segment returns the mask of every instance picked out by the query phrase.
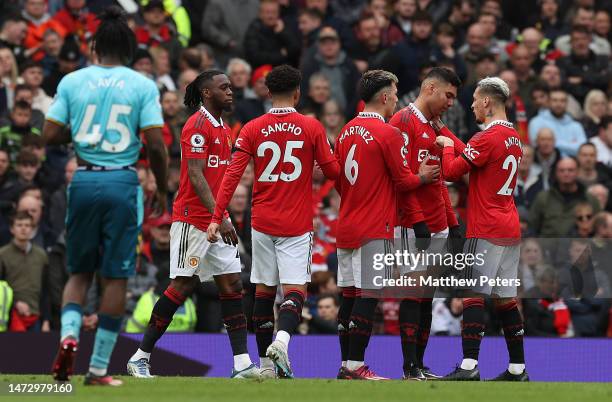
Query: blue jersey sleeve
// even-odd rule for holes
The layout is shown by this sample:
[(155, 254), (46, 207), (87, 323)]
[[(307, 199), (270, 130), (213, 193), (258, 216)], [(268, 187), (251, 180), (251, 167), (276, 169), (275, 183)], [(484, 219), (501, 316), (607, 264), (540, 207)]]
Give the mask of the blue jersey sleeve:
[(139, 126), (141, 130), (153, 127), (162, 127), (164, 124), (160, 101), (159, 91), (153, 81), (147, 80), (146, 84), (143, 88), (142, 100), (141, 101), (142, 106), (140, 111), (139, 122)]
[(66, 125), (69, 123), (70, 119), (69, 109), (68, 105), (69, 103), (68, 99), (70, 90), (69, 84), (65, 78), (58, 84), (57, 92), (49, 109), (46, 116), (46, 119), (62, 125)]

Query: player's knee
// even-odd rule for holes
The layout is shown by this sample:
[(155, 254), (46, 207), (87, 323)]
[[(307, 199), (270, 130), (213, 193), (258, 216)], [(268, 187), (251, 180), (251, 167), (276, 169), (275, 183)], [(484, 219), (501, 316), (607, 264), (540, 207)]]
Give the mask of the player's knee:
[(222, 275), (223, 279), (217, 281), (217, 285), (221, 294), (230, 294), (241, 293), (243, 288), (242, 287), (242, 282), (239, 274), (230, 274), (226, 275)]
[(193, 293), (198, 283), (198, 277), (175, 277), (171, 282), (169, 286), (173, 288), (181, 294), (186, 297), (190, 297)]

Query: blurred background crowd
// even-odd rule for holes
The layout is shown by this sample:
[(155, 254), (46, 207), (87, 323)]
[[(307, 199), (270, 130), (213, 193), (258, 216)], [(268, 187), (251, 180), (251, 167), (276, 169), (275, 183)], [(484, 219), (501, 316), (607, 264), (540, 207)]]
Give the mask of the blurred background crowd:
[[(0, 8), (0, 282), (0, 331), (45, 331), (58, 329), (62, 289), (68, 276), (65, 260), (64, 221), (66, 210), (66, 189), (77, 166), (70, 146), (45, 147), (41, 138), (42, 125), (58, 84), (64, 75), (91, 64), (90, 40), (98, 25), (96, 14), (113, 3), (125, 8), (139, 45), (131, 67), (154, 80), (159, 87), (164, 119), (164, 140), (170, 153), (169, 206), (178, 187), (180, 162), (179, 137), (188, 115), (182, 103), (186, 86), (204, 69), (217, 68), (226, 71), (233, 85), (235, 108), (223, 119), (236, 137), (242, 125), (271, 108), (264, 79), (273, 66), (286, 63), (299, 67), (303, 75), (302, 96), (298, 110), (317, 117), (325, 127), (332, 147), (344, 123), (357, 113), (356, 85), (361, 73), (374, 67), (393, 71), (399, 78), (400, 108), (417, 98), (420, 80), (434, 65), (454, 69), (463, 81), (457, 101), (442, 118), (455, 134), (467, 142), (479, 129), (470, 109), (475, 83), (484, 77), (498, 75), (509, 84), (512, 95), (506, 107), (525, 147), (514, 195), (519, 210), (524, 239), (521, 255), (522, 303), (527, 335), (557, 337), (586, 336), (612, 336), (610, 296), (612, 239), (612, 111), (611, 24), (612, 0), (86, 0), (2, 0)], [(339, 293), (336, 284), (335, 228), (340, 200), (331, 183), (316, 171), (311, 195), (315, 198), (313, 276), (300, 333), (335, 333)], [(145, 215), (138, 255), (137, 274), (130, 282), (126, 332), (143, 332), (158, 295), (168, 286), (170, 215), (151, 217), (155, 181), (143, 154), (137, 170), (145, 195)], [(223, 328), (215, 283), (207, 283), (177, 312), (170, 331), (222, 332)], [(229, 207), (240, 241), (247, 314), (252, 307), (253, 288), (249, 281), (251, 244), (250, 208), (253, 168), (246, 171)], [(435, 299), (432, 333), (442, 335), (460, 335), (462, 306), (459, 298)], [(398, 301), (384, 300), (379, 305), (377, 333), (397, 334)], [(463, 223), (467, 208), (465, 183), (448, 185), (453, 205)], [(96, 327), (97, 284), (90, 292), (84, 329)], [(489, 324), (487, 332), (498, 335), (501, 329)], [(541, 238), (566, 238), (552, 245)]]

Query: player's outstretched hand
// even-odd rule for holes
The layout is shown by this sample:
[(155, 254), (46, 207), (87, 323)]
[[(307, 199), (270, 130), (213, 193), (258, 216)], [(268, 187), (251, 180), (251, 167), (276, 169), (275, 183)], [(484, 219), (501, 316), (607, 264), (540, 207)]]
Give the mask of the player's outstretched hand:
[(438, 136), (436, 139), (436, 144), (440, 147), (454, 146), (454, 142), (451, 138), (444, 136)]
[(221, 236), (223, 240), (226, 244), (236, 246), (238, 243), (238, 238), (235, 230), (231, 222), (227, 219), (223, 219), (220, 226), (219, 231)]
[(430, 158), (428, 154), (421, 164), (419, 168), (419, 175), (425, 184), (434, 182), (438, 180), (440, 175), (440, 167), (438, 164), (432, 165), (428, 164)]
[(216, 223), (210, 223), (207, 230), (207, 238), (210, 243), (215, 243), (218, 241), (218, 237), (217, 232), (218, 234), (220, 225)]

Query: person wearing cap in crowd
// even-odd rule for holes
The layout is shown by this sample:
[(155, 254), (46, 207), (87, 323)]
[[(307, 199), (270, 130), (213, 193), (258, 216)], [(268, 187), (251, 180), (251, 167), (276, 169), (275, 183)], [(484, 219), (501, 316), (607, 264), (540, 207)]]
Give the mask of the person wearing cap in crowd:
[(43, 81), (42, 87), (49, 96), (55, 96), (59, 83), (64, 76), (76, 70), (82, 66), (83, 62), (83, 57), (80, 51), (79, 46), (73, 36), (67, 37), (61, 47), (57, 60), (50, 73), (46, 75)]
[(268, 90), (265, 84), (265, 78), (272, 69), (272, 65), (267, 64), (259, 67), (253, 71), (251, 78), (251, 87), (256, 97), (246, 97), (236, 102), (234, 113), (236, 119), (243, 124), (262, 115), (268, 111), (272, 106)]
[(336, 100), (347, 116), (351, 116), (355, 114), (357, 100), (355, 83), (359, 80), (360, 74), (354, 62), (341, 47), (340, 37), (335, 29), (329, 26), (326, 26), (320, 29), (318, 39), (317, 50), (312, 54), (307, 55), (302, 63), (302, 83), (301, 92), (305, 94), (308, 93), (308, 86), (312, 75), (316, 73), (320, 73), (326, 76), (330, 83), (331, 98)]
[[(190, 17), (186, 9), (182, 5), (181, 0), (162, 0), (163, 8), (166, 14), (172, 18), (176, 31), (178, 39), (183, 47), (187, 47), (188, 46), (192, 36), (191, 22)], [(145, 7), (155, 0), (140, 0), (140, 6)], [(189, 9), (192, 11), (193, 7)]]

